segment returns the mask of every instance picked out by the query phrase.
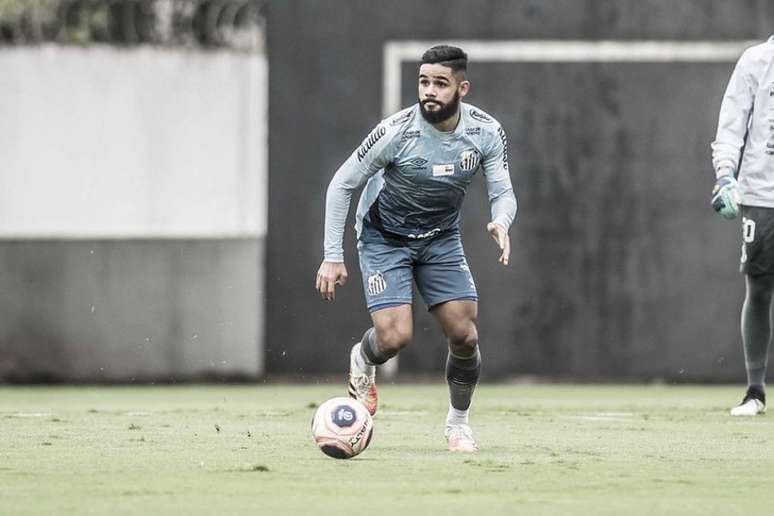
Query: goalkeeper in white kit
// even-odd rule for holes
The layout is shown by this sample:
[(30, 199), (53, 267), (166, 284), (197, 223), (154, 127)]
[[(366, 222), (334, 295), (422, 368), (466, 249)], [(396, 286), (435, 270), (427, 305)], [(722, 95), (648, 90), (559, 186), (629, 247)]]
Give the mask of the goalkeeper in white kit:
[(717, 180), (712, 195), (712, 207), (725, 218), (732, 219), (741, 214), (742, 238), (741, 271), (745, 276), (746, 293), (742, 310), (741, 327), (748, 386), (741, 403), (730, 410), (733, 416), (753, 416), (765, 412), (765, 383), (768, 349), (771, 338), (770, 310), (774, 288), (774, 65), (774, 36), (767, 42), (748, 48), (740, 58), (732, 74), (722, 101), (716, 138), (712, 145), (712, 159)]

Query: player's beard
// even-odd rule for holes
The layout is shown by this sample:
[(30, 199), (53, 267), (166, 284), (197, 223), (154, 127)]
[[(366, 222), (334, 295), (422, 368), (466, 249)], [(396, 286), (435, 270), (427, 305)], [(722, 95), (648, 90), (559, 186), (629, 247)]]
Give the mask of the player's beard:
[[(432, 100), (427, 99), (423, 101), (419, 100), (421, 114), (426, 121), (431, 124), (436, 124), (444, 122), (454, 116), (458, 111), (460, 103), (460, 97), (458, 92), (456, 92), (454, 97), (448, 104), (443, 104), (436, 100)], [(440, 109), (433, 111), (428, 111), (424, 105), (429, 102), (434, 102), (441, 105)]]

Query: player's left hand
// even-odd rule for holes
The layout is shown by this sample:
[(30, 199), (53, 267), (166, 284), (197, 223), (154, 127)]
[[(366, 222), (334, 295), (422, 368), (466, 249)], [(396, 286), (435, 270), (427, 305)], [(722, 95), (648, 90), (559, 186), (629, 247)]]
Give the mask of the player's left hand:
[(508, 265), (508, 263), (510, 252), (510, 239), (505, 229), (499, 224), (493, 222), (487, 223), (487, 230), (503, 252), (502, 253), (498, 261), (504, 265)]

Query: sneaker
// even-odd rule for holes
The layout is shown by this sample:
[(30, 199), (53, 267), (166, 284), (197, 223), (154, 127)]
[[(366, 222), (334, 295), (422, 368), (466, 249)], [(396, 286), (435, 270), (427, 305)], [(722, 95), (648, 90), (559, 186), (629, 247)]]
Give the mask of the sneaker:
[(761, 390), (755, 387), (749, 387), (742, 401), (738, 406), (734, 407), (729, 411), (732, 416), (754, 416), (765, 412), (765, 393)]
[(350, 369), (349, 376), (348, 393), (350, 397), (358, 400), (364, 405), (372, 416), (376, 413), (378, 402), (378, 395), (375, 383), (375, 366), (370, 374), (357, 366), (356, 356), (360, 354), (360, 348), (361, 344), (357, 343), (352, 348), (350, 356)]
[(478, 447), (473, 437), (471, 428), (466, 424), (447, 424), (445, 430), (445, 434), (448, 444), (449, 451), (456, 452), (470, 453), (478, 451)]

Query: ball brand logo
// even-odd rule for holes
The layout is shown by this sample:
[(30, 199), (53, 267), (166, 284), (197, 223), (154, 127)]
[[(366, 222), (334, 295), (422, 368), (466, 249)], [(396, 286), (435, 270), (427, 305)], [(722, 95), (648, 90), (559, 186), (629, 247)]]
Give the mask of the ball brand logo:
[(349, 443), (352, 447), (353, 446), (357, 445), (358, 443), (362, 438), (365, 433), (367, 426), (368, 426), (366, 421), (360, 428), (359, 428), (356, 434), (349, 439)]
[(345, 405), (342, 405), (335, 408), (332, 414), (333, 423), (340, 427), (348, 427), (353, 425), (356, 419), (356, 415), (351, 408)]
[(382, 126), (378, 126), (366, 139), (359, 148), (357, 156), (359, 162), (363, 159), (374, 145), (386, 134), (386, 129)]

